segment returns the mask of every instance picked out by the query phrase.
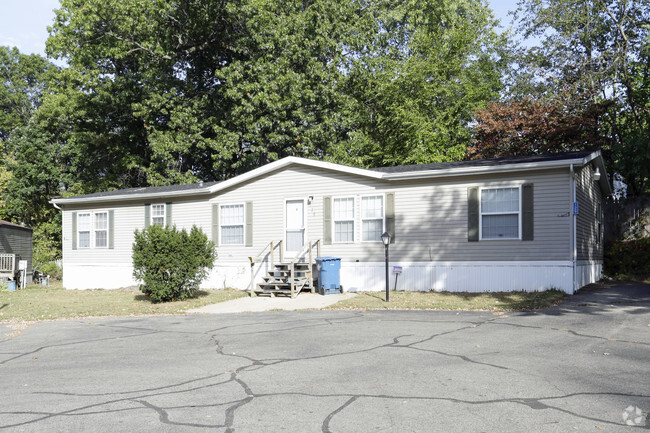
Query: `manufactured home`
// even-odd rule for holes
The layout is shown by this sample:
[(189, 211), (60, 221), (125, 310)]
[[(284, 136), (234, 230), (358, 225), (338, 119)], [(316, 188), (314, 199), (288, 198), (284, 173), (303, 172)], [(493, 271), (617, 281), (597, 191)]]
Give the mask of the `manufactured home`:
[(570, 293), (601, 278), (603, 251), (603, 200), (611, 191), (600, 150), (567, 153), (365, 169), (294, 157), (284, 158), (222, 182), (118, 190), (51, 200), (63, 213), (63, 261), (64, 287), (71, 289), (114, 288), (137, 285), (132, 276), (131, 250), (135, 231), (153, 224), (172, 225), (185, 229), (197, 224), (216, 244), (218, 259), (203, 287), (268, 290), (269, 272), (284, 265), (305, 278), (293, 290), (313, 288), (313, 265), (316, 255), (341, 258), (340, 282), (346, 291), (384, 290), (385, 280), (385, 248), (380, 235), (390, 233), (390, 266), (402, 267), (396, 289), (424, 291), (535, 291), (555, 288)]

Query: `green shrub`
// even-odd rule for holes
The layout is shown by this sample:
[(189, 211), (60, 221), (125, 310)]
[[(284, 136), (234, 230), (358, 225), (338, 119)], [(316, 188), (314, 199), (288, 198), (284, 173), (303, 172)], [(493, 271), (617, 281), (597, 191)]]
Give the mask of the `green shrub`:
[(133, 261), (134, 267), (133, 276), (144, 283), (141, 287), (141, 291), (150, 298), (152, 302), (165, 302), (177, 300), (182, 300), (193, 297), (201, 282), (207, 275), (208, 269), (212, 269), (216, 256), (214, 245), (201, 230), (194, 225), (188, 234), (185, 229), (178, 231), (175, 226), (164, 228), (155, 224), (141, 231), (135, 230), (135, 241), (133, 245)]
[(605, 274), (611, 277), (636, 277), (647, 278), (650, 274), (650, 238), (644, 238), (633, 240), (612, 242), (607, 244), (605, 248), (604, 259), (604, 270)]
[(46, 263), (39, 266), (38, 271), (43, 274), (48, 275), (52, 278), (58, 280), (62, 280), (62, 268), (54, 262), (49, 262), (51, 263)]

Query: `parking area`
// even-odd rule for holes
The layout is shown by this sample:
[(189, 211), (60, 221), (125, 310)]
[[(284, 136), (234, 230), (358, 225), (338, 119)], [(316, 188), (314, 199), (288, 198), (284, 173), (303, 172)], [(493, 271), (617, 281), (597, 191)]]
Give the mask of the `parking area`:
[(342, 432), (496, 432), (638, 431), (649, 427), (645, 415), (650, 409), (650, 284), (621, 283), (588, 288), (558, 307), (546, 311), (509, 313), (422, 311), (303, 311), (72, 320), (36, 323), (22, 330), (0, 324), (0, 402), (0, 429), (11, 431), (107, 431)]

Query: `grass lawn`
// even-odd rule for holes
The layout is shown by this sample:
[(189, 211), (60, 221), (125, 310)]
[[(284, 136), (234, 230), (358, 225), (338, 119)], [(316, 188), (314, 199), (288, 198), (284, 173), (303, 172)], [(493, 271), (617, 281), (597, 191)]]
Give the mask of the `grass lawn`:
[(528, 293), (524, 292), (467, 293), (390, 291), (390, 302), (385, 302), (385, 292), (361, 292), (353, 298), (339, 302), (327, 309), (394, 309), (417, 310), (423, 309), (444, 310), (479, 310), (498, 311), (542, 309), (556, 305), (567, 296), (564, 292), (554, 290)]
[(0, 291), (0, 322), (16, 320), (33, 321), (66, 318), (79, 318), (95, 316), (115, 316), (169, 314), (180, 314), (190, 309), (241, 297), (248, 296), (247, 292), (232, 289), (224, 290), (212, 290), (198, 291), (198, 297), (184, 301), (153, 304), (139, 291), (126, 289), (114, 290), (66, 290), (62, 288), (60, 282), (56, 282), (50, 287), (30, 286), (25, 289), (12, 292), (6, 291)]

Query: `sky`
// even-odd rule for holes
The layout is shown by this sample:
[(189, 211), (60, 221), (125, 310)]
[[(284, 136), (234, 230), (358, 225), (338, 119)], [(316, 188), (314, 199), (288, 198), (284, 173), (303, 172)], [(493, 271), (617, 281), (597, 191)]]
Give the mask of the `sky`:
[[(45, 42), (48, 36), (47, 27), (52, 24), (54, 16), (53, 9), (57, 8), (60, 4), (59, 0), (0, 0), (0, 45), (15, 46), (24, 54), (32, 53), (45, 55)], [(516, 8), (517, 0), (493, 0), (488, 2), (495, 12), (496, 17), (500, 19), (503, 27), (508, 28), (512, 17), (507, 16), (508, 11)]]

